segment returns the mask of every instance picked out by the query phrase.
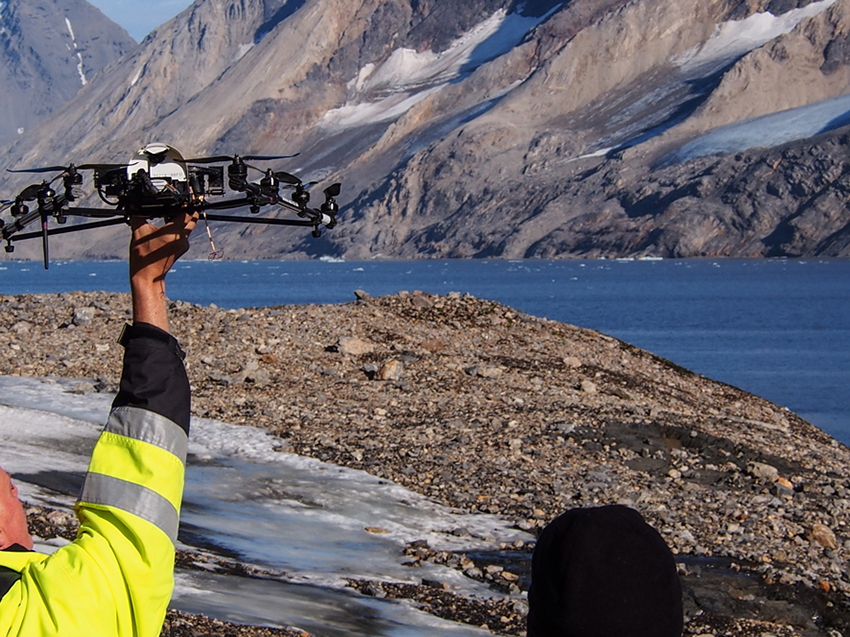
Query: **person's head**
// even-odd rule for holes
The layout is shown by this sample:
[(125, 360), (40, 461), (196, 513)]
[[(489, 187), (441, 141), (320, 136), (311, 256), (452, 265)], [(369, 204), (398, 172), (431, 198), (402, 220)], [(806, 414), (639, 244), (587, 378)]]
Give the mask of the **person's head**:
[(614, 505), (596, 508), (573, 509), (555, 519), (541, 533), (534, 551), (532, 563), (532, 580), (529, 593), (528, 637), (680, 637), (683, 629), (682, 593), (673, 555), (658, 532), (646, 523), (638, 512), (624, 506)]
[(0, 467), (0, 549), (4, 549), (16, 544), (20, 545), (29, 550), (33, 548), (33, 541), (28, 529), (27, 519), (21, 502), (18, 497), (17, 487), (12, 483), (11, 476)]

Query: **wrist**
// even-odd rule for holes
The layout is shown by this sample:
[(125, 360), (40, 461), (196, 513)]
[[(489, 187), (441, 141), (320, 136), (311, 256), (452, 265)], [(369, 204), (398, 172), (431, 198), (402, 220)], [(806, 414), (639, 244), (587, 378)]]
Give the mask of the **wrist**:
[(133, 321), (153, 325), (167, 332), (169, 328), (167, 316), (167, 302), (164, 281), (147, 281), (134, 278), (131, 282), (131, 289), (133, 305)]

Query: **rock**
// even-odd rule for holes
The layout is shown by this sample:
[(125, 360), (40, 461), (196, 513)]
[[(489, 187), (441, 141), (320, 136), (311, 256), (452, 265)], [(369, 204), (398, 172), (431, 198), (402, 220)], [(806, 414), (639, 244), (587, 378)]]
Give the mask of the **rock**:
[(765, 483), (771, 484), (777, 481), (779, 477), (779, 471), (774, 467), (765, 463), (753, 462), (748, 465), (747, 470), (749, 474)]
[(235, 379), (235, 382), (249, 382), (261, 387), (268, 385), (272, 380), (268, 371), (260, 366), (258, 361), (250, 361)]
[(356, 299), (361, 301), (370, 299), (371, 295), (365, 291), (357, 288), (354, 292)]
[(11, 326), (10, 330), (18, 334), (29, 334), (33, 326), (29, 323), (25, 321), (19, 321)]
[(582, 363), (580, 359), (574, 356), (563, 357), (562, 361), (567, 368), (574, 369), (581, 367)]
[(814, 523), (809, 533), (809, 539), (825, 548), (832, 549), (836, 549), (838, 545), (836, 538), (832, 530), (827, 526), (821, 523)]
[(380, 527), (366, 527), (365, 529), (368, 533), (375, 534), (388, 534), (391, 532), (387, 530)]
[(625, 401), (633, 401), (634, 399), (631, 394), (630, 394), (624, 389), (620, 387), (615, 387), (609, 391), (611, 394)]
[(436, 353), (441, 351), (445, 348), (445, 344), (442, 340), (438, 339), (428, 339), (419, 344), (420, 346), (427, 351), (432, 353)]
[(336, 345), (337, 351), (344, 355), (358, 356), (370, 353), (374, 350), (374, 345), (371, 343), (356, 337), (340, 337)]
[(230, 376), (217, 370), (210, 370), (207, 374), (207, 378), (212, 381), (219, 384), (227, 386), (231, 385), (235, 383), (234, 379)]
[(364, 592), (368, 595), (377, 598), (381, 599), (387, 597), (387, 594), (379, 582), (371, 582), (365, 587)]
[(404, 365), (399, 359), (391, 359), (382, 365), (378, 371), (376, 377), (377, 379), (387, 381), (396, 381), (401, 379), (404, 369)]
[(85, 326), (91, 324), (94, 318), (96, 311), (95, 307), (81, 307), (75, 308), (72, 321), (75, 326)]
[(379, 370), (379, 366), (374, 363), (367, 363), (360, 368), (366, 375), (369, 380), (373, 380), (376, 376)]
[(783, 477), (778, 477), (776, 481), (778, 485), (783, 487), (786, 489), (793, 491), (794, 485), (787, 479)]
[(501, 368), (493, 366), (484, 366), (478, 368), (477, 372), (477, 376), (484, 378), (489, 378), (493, 379), (498, 378), (502, 375), (503, 371)]
[(421, 294), (414, 294), (411, 298), (411, 304), (415, 307), (421, 309), (428, 309), (433, 307), (433, 302), (423, 295)]
[(581, 391), (588, 394), (596, 394), (598, 390), (596, 385), (591, 381), (586, 379), (581, 381), (580, 386)]
[(93, 393), (97, 391), (95, 385), (90, 382), (86, 381), (80, 381), (71, 388), (70, 393), (79, 394), (84, 394)]

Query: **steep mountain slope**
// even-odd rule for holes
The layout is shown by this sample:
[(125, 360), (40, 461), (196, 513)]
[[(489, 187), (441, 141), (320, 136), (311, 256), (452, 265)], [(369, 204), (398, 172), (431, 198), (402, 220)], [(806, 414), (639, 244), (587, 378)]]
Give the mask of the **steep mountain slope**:
[(47, 115), (65, 103), (101, 70), (137, 45), (125, 31), (84, 0), (2, 0), (0, 4), (0, 144), (6, 143), (33, 127)]
[[(574, 0), (564, 4), (543, 0), (516, 5), (506, 0), (471, 0), (460, 5), (402, 0), (200, 0), (89, 85), (46, 125), (17, 141), (6, 154), (8, 165), (125, 159), (131, 151), (154, 138), (174, 144), (187, 154), (301, 152), (297, 159), (278, 166), (313, 179), (343, 180), (341, 224), (318, 241), (289, 230), (218, 225), (213, 230), (229, 256), (331, 253), (357, 259), (379, 256), (548, 256), (849, 254), (846, 163), (850, 78), (850, 0), (743, 2), (732, 0), (671, 3), (664, 0)], [(68, 256), (122, 255), (125, 236), (106, 230), (100, 241), (63, 242)]]

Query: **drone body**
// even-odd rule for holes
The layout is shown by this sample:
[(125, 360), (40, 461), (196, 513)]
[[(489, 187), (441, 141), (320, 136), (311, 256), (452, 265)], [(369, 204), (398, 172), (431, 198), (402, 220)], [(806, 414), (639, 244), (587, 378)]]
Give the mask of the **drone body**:
[[(51, 179), (27, 187), (12, 201), (1, 202), (0, 211), (11, 209), (12, 220), (8, 223), (0, 219), (0, 228), (7, 252), (14, 252), (14, 241), (41, 237), (45, 268), (49, 265), (48, 236), (125, 223), (132, 217), (143, 217), (147, 219), (168, 218), (177, 213), (197, 213), (206, 221), (218, 221), (311, 227), (313, 236), (320, 237), (321, 227), (334, 228), (339, 208), (335, 200), (341, 189), (337, 182), (324, 190), (325, 200), (318, 209), (308, 208), (310, 194), (300, 179), (288, 173), (256, 168), (245, 161), (285, 159), (295, 156), (221, 156), (187, 159), (174, 147), (160, 143), (151, 143), (136, 152), (127, 164), (90, 164), (46, 167), (11, 171), (17, 173), (60, 173)], [(207, 212), (247, 207), (254, 216), (265, 206), (278, 206), (295, 213), (299, 219), (213, 214)], [(84, 197), (82, 171), (93, 171), (94, 187), (99, 197), (109, 208), (72, 207), (73, 203)], [(69, 215), (102, 220), (64, 227), (49, 227), (51, 218), (59, 225), (65, 224)], [(227, 184), (230, 190), (241, 194), (236, 199), (209, 200), (226, 195), (223, 164), (227, 162)], [(37, 221), (41, 222), (41, 231), (24, 233), (24, 228)], [(249, 169), (261, 172), (263, 176), (255, 183), (248, 180)], [(52, 186), (59, 178), (64, 185), (58, 194)], [(289, 199), (281, 195), (281, 189), (293, 190)], [(34, 211), (27, 205), (36, 202)]]

